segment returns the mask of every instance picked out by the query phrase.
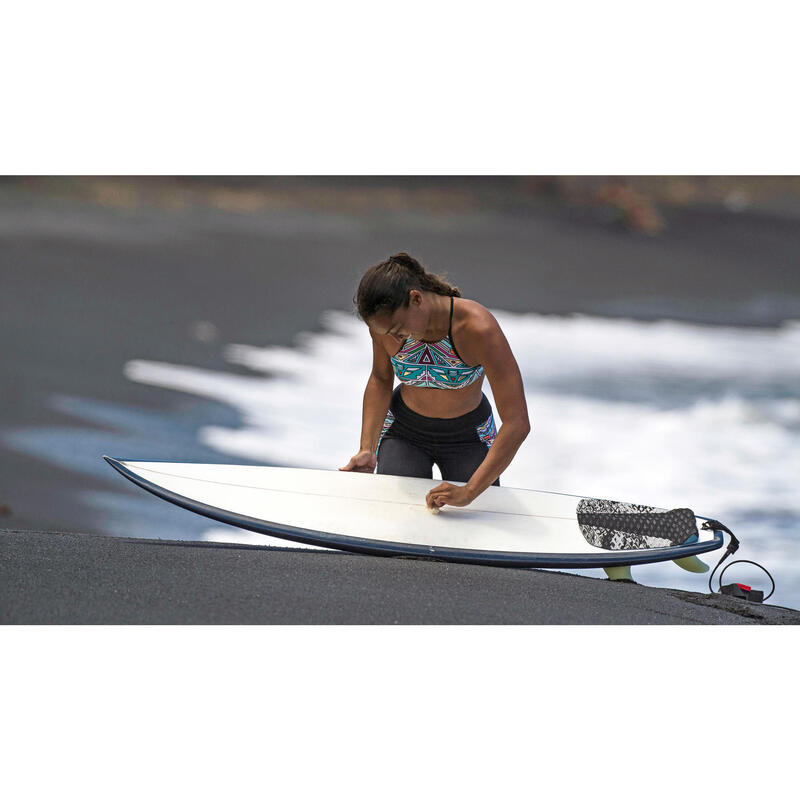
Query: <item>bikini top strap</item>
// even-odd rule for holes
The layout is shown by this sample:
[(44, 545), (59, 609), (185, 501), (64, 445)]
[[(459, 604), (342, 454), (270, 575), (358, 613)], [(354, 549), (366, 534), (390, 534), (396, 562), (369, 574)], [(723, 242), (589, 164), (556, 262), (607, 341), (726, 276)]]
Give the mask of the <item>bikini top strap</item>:
[(454, 302), (452, 294), (450, 298), (451, 300), (450, 312), (449, 327), (448, 336), (452, 344), (452, 324), (453, 312)]
[(450, 320), (448, 336), (449, 341), (454, 353), (465, 366), (469, 366), (460, 355), (457, 350), (454, 342), (452, 336), (452, 326), (453, 308), (454, 302), (452, 294), (451, 299)]

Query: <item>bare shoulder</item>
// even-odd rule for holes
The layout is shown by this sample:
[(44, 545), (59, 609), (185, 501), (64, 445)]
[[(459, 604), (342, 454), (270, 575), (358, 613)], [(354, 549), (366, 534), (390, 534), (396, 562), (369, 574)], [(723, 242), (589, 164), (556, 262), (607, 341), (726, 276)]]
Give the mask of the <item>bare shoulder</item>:
[(478, 353), (481, 338), (494, 331), (500, 330), (497, 320), (486, 307), (475, 301), (463, 298), (457, 298), (454, 305), (453, 337), (456, 341), (457, 348), (467, 364), (473, 365), (479, 363)]
[(453, 327), (455, 335), (459, 332), (469, 337), (475, 334), (480, 335), (490, 330), (498, 329), (499, 325), (496, 319), (486, 307), (475, 301), (457, 297), (454, 315)]

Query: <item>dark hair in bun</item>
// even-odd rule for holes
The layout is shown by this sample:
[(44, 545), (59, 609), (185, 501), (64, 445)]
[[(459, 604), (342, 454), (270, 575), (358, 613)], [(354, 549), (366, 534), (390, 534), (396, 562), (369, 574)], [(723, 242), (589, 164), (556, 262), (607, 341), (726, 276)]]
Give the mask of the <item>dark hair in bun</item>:
[(365, 321), (378, 313), (390, 314), (400, 307), (408, 307), (410, 290), (415, 289), (447, 296), (462, 297), (459, 289), (445, 281), (442, 276), (428, 272), (421, 263), (403, 251), (393, 255), (386, 260), (370, 267), (362, 277), (353, 300), (359, 317)]

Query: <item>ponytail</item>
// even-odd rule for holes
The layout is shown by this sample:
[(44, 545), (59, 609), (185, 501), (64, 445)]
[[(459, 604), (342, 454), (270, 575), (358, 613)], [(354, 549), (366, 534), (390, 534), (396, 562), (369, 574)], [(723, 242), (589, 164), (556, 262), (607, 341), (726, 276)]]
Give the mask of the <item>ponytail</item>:
[(379, 313), (390, 314), (398, 308), (408, 307), (410, 290), (416, 289), (446, 296), (461, 297), (460, 289), (449, 284), (442, 276), (427, 272), (420, 262), (413, 258), (405, 252), (400, 252), (369, 268), (363, 276), (353, 299), (359, 317), (364, 321)]

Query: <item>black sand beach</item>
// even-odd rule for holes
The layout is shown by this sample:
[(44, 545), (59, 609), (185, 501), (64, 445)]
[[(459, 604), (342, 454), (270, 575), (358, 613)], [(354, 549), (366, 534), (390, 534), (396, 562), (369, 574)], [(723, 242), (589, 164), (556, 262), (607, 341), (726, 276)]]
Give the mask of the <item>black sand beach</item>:
[(416, 560), (211, 543), (183, 543), (76, 534), (24, 531), (0, 531), (0, 623), (11, 624), (464, 624), (724, 624), (800, 624), (800, 611), (749, 603), (744, 600), (585, 578), (556, 572), (505, 569)]
[[(662, 209), (668, 227), (656, 237), (620, 228), (602, 209), (569, 205), (539, 196), (511, 202), (497, 179), (471, 179), (482, 188), (470, 194), (468, 182), (407, 181), (395, 207), (380, 206), (349, 211), (346, 200), (354, 194), (369, 195), (369, 182), (320, 181), (327, 194), (316, 209), (283, 203), (247, 210), (235, 184), (225, 190), (241, 204), (186, 201), (169, 205), (151, 198), (104, 201), (14, 181), (0, 184), (0, 335), (5, 343), (0, 398), (1, 432), (76, 422), (53, 406), (52, 397), (71, 395), (136, 408), (166, 410), (189, 419), (227, 413), (224, 407), (128, 381), (121, 371), (128, 359), (141, 358), (235, 371), (221, 356), (225, 343), (290, 344), (299, 331), (319, 329), (319, 313), (330, 308), (349, 310), (356, 281), (366, 266), (401, 248), (416, 253), (433, 270), (449, 273), (464, 293), (490, 307), (557, 314), (578, 312), (646, 319), (666, 317), (710, 324), (771, 325), (800, 316), (800, 226), (794, 209), (733, 211), (709, 204)], [(180, 545), (95, 537), (106, 532), (75, 498), (78, 491), (107, 490), (112, 479), (97, 452), (97, 467), (78, 472), (0, 444), (0, 524), (9, 531), (2, 532), (0, 618), (6, 622), (651, 622), (722, 623), (796, 621), (761, 608), (755, 617), (697, 596), (541, 572), (521, 572), (329, 554), (203, 545)], [(197, 321), (211, 322), (218, 334), (212, 341), (190, 335)], [(305, 601), (291, 592), (297, 584), (316, 587)], [(490, 187), (508, 202), (480, 201)], [(82, 421), (87, 430), (103, 431), (103, 422)]]

